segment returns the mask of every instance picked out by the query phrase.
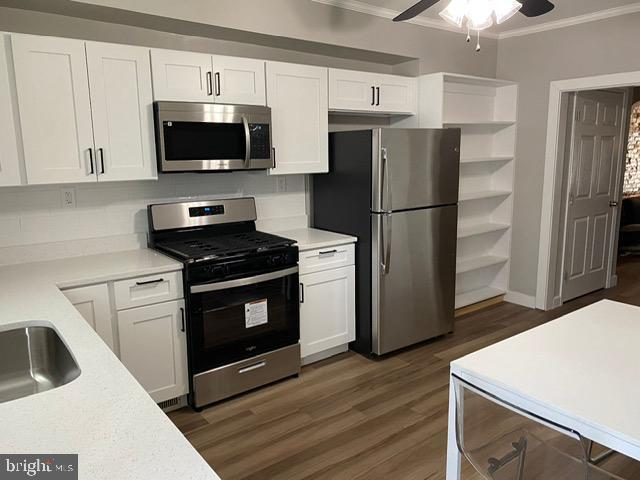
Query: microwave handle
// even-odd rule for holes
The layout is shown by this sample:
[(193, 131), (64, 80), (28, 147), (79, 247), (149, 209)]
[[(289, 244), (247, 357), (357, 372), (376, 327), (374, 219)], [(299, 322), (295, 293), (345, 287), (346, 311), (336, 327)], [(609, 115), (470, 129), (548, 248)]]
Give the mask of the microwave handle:
[(242, 119), (245, 135), (245, 147), (246, 151), (244, 165), (245, 169), (249, 168), (250, 164), (251, 156), (251, 142), (250, 131), (248, 122), (247, 118), (243, 115)]

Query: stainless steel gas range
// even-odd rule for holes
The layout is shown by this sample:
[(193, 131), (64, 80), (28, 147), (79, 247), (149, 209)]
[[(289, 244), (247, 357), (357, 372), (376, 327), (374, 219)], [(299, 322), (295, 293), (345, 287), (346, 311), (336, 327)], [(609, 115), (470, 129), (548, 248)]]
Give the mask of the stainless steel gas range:
[(149, 230), (149, 246), (183, 262), (187, 317), (186, 322), (190, 380), (189, 404), (198, 410), (206, 405), (280, 379), (298, 374), (300, 370), (298, 251), (292, 240), (258, 231), (255, 226), (256, 215), (255, 202), (253, 197), (212, 201), (157, 204), (148, 206)]

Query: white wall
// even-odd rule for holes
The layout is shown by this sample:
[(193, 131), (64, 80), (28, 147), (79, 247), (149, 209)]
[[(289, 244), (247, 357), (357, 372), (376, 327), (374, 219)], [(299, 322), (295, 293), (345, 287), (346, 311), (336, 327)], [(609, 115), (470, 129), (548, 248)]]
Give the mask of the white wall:
[(256, 196), (259, 228), (270, 231), (307, 226), (304, 175), (286, 176), (286, 191), (278, 192), (278, 176), (268, 176), (265, 172), (234, 172), (234, 173), (162, 175), (159, 181), (120, 182), (90, 185), (85, 184), (71, 185), (76, 191), (77, 208), (62, 208), (61, 186), (37, 186), (0, 188), (0, 265), (139, 248), (146, 246), (147, 221), (146, 206), (151, 203), (188, 198), (223, 198), (243, 196)]
[(640, 56), (637, 51), (640, 32), (640, 14), (630, 14), (596, 22), (524, 36), (499, 40), (497, 72), (497, 77), (520, 82), (518, 132), (517, 136), (513, 232), (510, 289), (528, 295), (535, 295), (541, 215), (544, 163), (550, 82), (554, 80), (640, 70)]

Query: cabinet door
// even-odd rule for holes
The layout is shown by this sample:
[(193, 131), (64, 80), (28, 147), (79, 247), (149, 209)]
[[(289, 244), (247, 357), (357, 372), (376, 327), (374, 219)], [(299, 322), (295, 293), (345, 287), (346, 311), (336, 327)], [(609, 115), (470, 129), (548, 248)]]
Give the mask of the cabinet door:
[(198, 53), (164, 50), (151, 50), (151, 57), (154, 99), (166, 101), (213, 101), (212, 80), (212, 60), (211, 55)]
[(349, 266), (300, 276), (302, 292), (300, 308), (300, 332), (301, 354), (303, 358), (350, 342), (355, 340), (355, 266)]
[(187, 355), (186, 350), (186, 335), (184, 331), (184, 300), (178, 300), (118, 312), (118, 324), (121, 361), (156, 402), (162, 402), (188, 393)]
[(376, 105), (376, 76), (370, 73), (346, 70), (333, 69), (329, 69), (329, 110), (336, 111), (355, 111), (372, 112), (377, 110)]
[(90, 286), (71, 289), (63, 291), (63, 293), (79, 312), (87, 322), (98, 334), (114, 353), (115, 352), (112, 319), (112, 312), (110, 304), (109, 290), (107, 284), (100, 284)]
[(91, 160), (94, 147), (86, 60), (84, 42), (71, 39), (25, 35), (11, 35), (12, 44), (27, 177), (28, 184), (95, 182), (96, 178)]
[(14, 98), (10, 70), (11, 67), (8, 60), (9, 36), (0, 34), (0, 186), (4, 186), (17, 185), (21, 184), (20, 167), (19, 169), (20, 161), (18, 146), (16, 125), (16, 112), (13, 99)]
[(415, 114), (417, 110), (417, 80), (413, 78), (391, 75), (379, 75), (377, 79), (377, 85), (380, 89), (379, 94), (379, 102), (378, 111), (386, 113)]
[(272, 110), (272, 137), (274, 152), (275, 168), (269, 172), (275, 174), (320, 173), (328, 171), (328, 120), (327, 97), (327, 68), (272, 62), (267, 62), (267, 104)]
[(229, 104), (266, 105), (265, 66), (265, 62), (261, 60), (222, 56), (213, 56), (213, 86), (215, 102)]
[(99, 181), (153, 179), (157, 178), (154, 140), (151, 72), (148, 48), (88, 42), (86, 46), (94, 136), (96, 152), (96, 168)]

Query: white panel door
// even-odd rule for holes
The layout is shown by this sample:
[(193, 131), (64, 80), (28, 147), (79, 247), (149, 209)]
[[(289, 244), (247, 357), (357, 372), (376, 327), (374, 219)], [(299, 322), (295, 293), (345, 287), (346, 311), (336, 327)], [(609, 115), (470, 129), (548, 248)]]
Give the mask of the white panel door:
[(327, 96), (327, 68), (274, 62), (267, 62), (267, 104), (272, 110), (272, 137), (274, 153), (275, 167), (269, 171), (273, 174), (321, 173), (328, 171), (328, 119)]
[(213, 86), (215, 102), (219, 103), (230, 104), (266, 105), (265, 65), (265, 61), (245, 58), (222, 56), (213, 56)]
[(94, 147), (86, 60), (84, 42), (71, 39), (23, 35), (11, 35), (12, 44), (27, 177), (28, 184), (96, 182), (95, 165), (91, 161)]
[(62, 292), (80, 313), (87, 322), (98, 334), (114, 353), (115, 352), (114, 343), (112, 312), (110, 304), (110, 298), (107, 284), (99, 284), (90, 286), (70, 289)]
[(355, 266), (349, 266), (300, 276), (301, 289), (300, 318), (300, 334), (301, 354), (303, 358), (332, 348), (347, 344), (355, 339)]
[(376, 104), (379, 105), (376, 110), (381, 112), (388, 113), (414, 114), (417, 110), (417, 80), (413, 78), (391, 75), (379, 75), (376, 79), (376, 86), (379, 87), (379, 98), (376, 99)]
[(16, 119), (17, 112), (14, 108), (14, 98), (10, 70), (11, 67), (8, 60), (9, 36), (0, 34), (0, 186), (4, 186), (17, 185), (21, 184), (19, 147), (17, 138)]
[(615, 201), (617, 192), (616, 185), (621, 162), (620, 145), (622, 131), (623, 93), (595, 91), (578, 93), (575, 100), (570, 166), (570, 182), (568, 190), (566, 231), (565, 236), (563, 302), (605, 287), (612, 253), (611, 241), (615, 224), (614, 209), (610, 202)]
[(371, 73), (337, 69), (328, 69), (329, 87), (329, 110), (336, 111), (355, 111), (372, 112), (378, 110), (376, 106), (377, 100), (376, 75)]
[(149, 50), (142, 47), (89, 42), (86, 46), (94, 136), (96, 152), (96, 168), (99, 181), (153, 179), (157, 178), (153, 124), (153, 103)]
[(208, 54), (178, 51), (151, 49), (151, 58), (154, 99), (165, 101), (200, 101), (209, 102), (213, 101), (212, 77), (212, 57)]
[(184, 300), (178, 300), (118, 312), (118, 324), (121, 361), (156, 402), (162, 402), (188, 393), (186, 337), (184, 330)]

